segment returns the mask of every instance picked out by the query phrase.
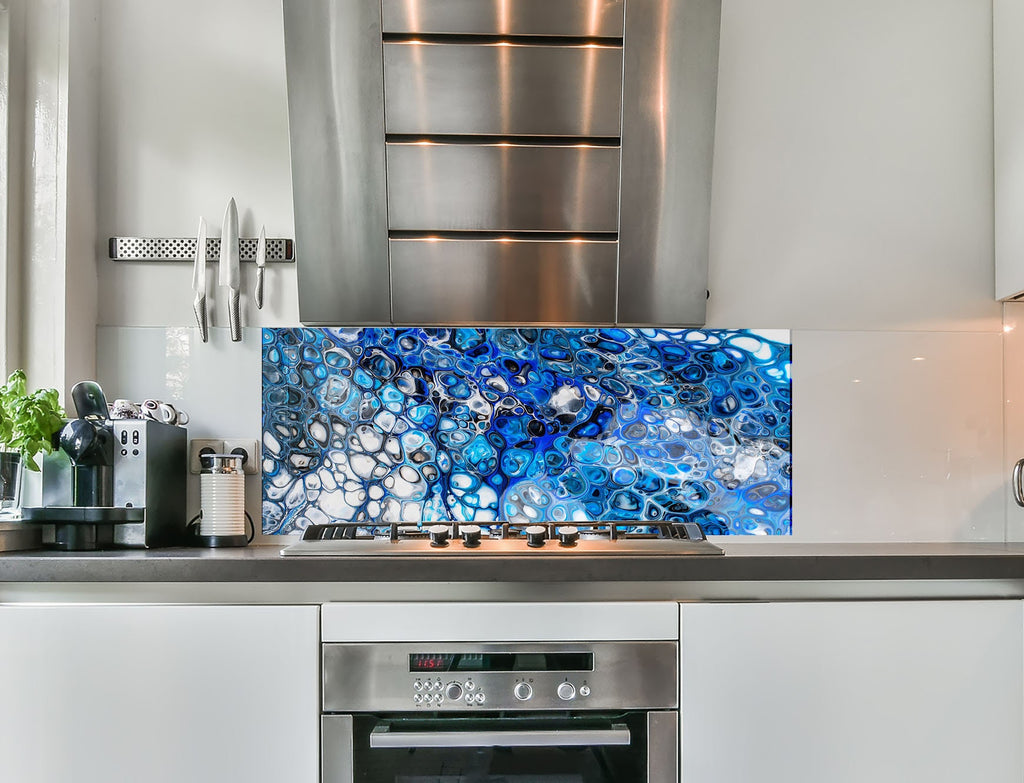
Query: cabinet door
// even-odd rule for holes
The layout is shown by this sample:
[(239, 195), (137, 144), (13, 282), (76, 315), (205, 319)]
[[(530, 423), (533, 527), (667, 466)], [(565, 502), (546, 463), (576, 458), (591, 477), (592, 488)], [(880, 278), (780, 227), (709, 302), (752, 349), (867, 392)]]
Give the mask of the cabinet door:
[(224, 783), (228, 781), (314, 783), (318, 778), (318, 611), (317, 607), (263, 606), (82, 606), (0, 606), (0, 759), (2, 779), (22, 783)]
[(1024, 293), (1024, 222), (1020, 218), (1024, 202), (1024, 90), (1024, 0), (993, 0), (994, 193), (995, 269), (995, 295), (998, 300), (1012, 298)]
[(1018, 783), (1022, 778), (1022, 609), (1019, 601), (939, 601), (702, 605), (681, 606), (681, 668), (682, 780), (686, 783), (931, 783), (955, 782)]

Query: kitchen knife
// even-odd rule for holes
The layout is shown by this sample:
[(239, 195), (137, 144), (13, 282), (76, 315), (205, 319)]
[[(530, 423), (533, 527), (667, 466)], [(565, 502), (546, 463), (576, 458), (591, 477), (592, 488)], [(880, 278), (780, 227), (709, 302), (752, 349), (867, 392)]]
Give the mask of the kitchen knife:
[(260, 234), (258, 238), (255, 261), (256, 265), (256, 281), (254, 295), (254, 301), (257, 309), (262, 309), (264, 294), (264, 283), (266, 256), (266, 237), (265, 226), (261, 226)]
[(204, 343), (208, 341), (208, 326), (206, 296), (206, 243), (207, 227), (205, 218), (200, 218), (197, 240), (197, 246), (194, 265), (192, 286), (195, 293), (193, 305), (201, 338)]
[(236, 342), (241, 341), (240, 312), (240, 288), (238, 218), (235, 200), (231, 198), (228, 203), (223, 223), (219, 263), (219, 285), (229, 288), (229, 323), (232, 341)]

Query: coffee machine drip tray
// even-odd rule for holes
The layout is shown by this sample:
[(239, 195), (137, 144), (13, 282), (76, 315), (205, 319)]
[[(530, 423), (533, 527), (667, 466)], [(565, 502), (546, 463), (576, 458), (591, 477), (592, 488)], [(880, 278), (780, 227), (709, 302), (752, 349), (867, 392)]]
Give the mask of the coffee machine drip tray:
[(80, 551), (102, 549), (114, 545), (114, 530), (116, 525), (145, 522), (145, 507), (87, 506), (44, 506), (44, 507), (22, 507), (22, 521), (54, 525), (52, 547), (67, 551)]
[(140, 507), (75, 506), (47, 506), (43, 507), (25, 507), (21, 509), (22, 520), (26, 522), (58, 524), (120, 524), (141, 522), (145, 521), (145, 509)]

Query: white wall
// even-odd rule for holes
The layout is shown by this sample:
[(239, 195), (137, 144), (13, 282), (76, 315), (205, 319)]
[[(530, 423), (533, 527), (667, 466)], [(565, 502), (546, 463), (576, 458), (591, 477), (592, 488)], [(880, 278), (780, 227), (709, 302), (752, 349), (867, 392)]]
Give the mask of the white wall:
[[(968, 0), (724, 0), (712, 223), (709, 326), (792, 328), (794, 348), (794, 537), (806, 541), (1003, 540), (1007, 523), (1003, 442), (1001, 307), (993, 300), (992, 171), (992, 21), (989, 3)], [(280, 0), (102, 0), (99, 235), (188, 236), (204, 214), (217, 235), (225, 201), (233, 195), (241, 207), (243, 236), (265, 223), (270, 235), (293, 236)], [(109, 262), (100, 257), (100, 381), (122, 387), (152, 384), (152, 396), (185, 394), (162, 369), (142, 378), (131, 369), (130, 345), (166, 340), (164, 328), (191, 326), (190, 268)], [(258, 314), (244, 301), (247, 325), (297, 324), (294, 269), (274, 269), (268, 280), (269, 306)], [(259, 367), (252, 351), (217, 340), (202, 348), (249, 389), (259, 386)], [(217, 432), (220, 387), (195, 388), (183, 402), (194, 416), (194, 430)], [(225, 324), (223, 297), (218, 297), (215, 324)], [(259, 429), (258, 411), (251, 422), (231, 425)]]

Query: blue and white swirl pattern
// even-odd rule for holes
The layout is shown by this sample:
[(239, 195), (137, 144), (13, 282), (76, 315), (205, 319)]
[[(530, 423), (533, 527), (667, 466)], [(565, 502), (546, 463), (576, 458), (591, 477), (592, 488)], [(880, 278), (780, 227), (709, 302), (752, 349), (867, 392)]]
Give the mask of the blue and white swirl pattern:
[(503, 329), (409, 328), (321, 329), (263, 329), (263, 532), (290, 534), (311, 524), (335, 521), (427, 523), (446, 520), (487, 522), (696, 520), (711, 534), (786, 534), (791, 532), (791, 350), (785, 333), (762, 334), (742, 330), (514, 328)]

